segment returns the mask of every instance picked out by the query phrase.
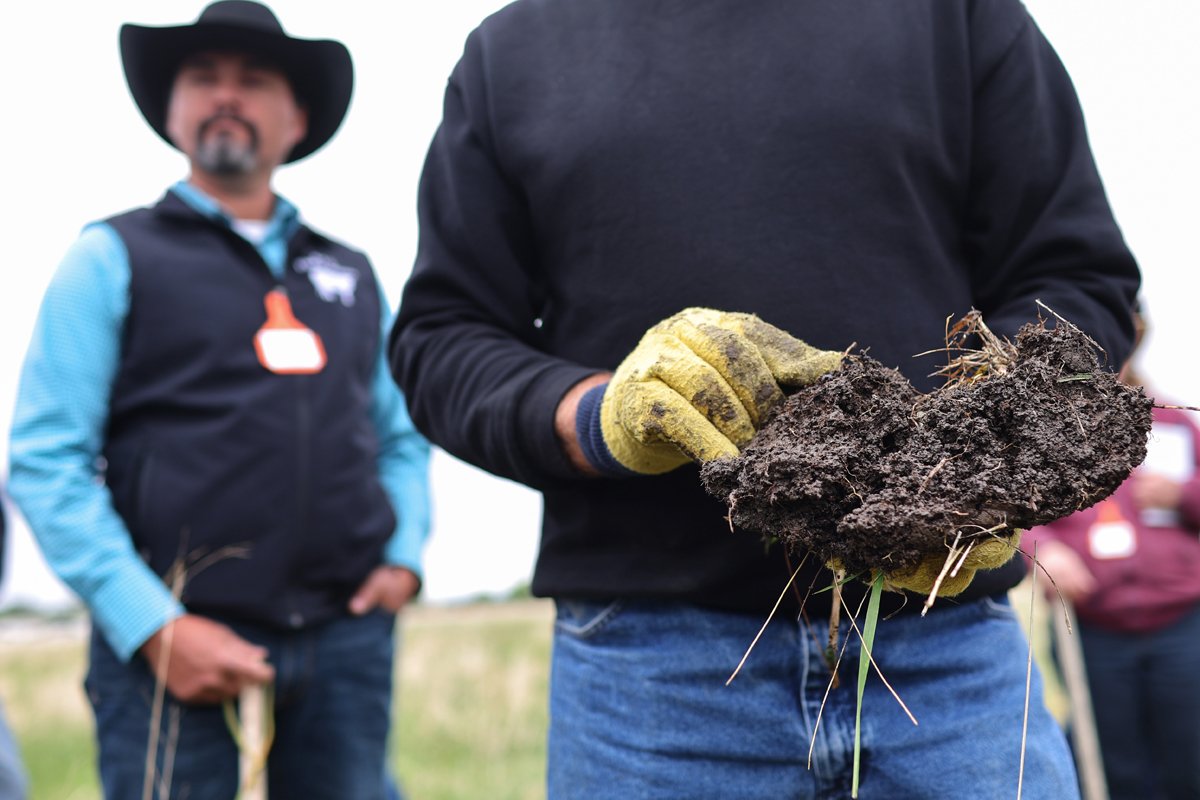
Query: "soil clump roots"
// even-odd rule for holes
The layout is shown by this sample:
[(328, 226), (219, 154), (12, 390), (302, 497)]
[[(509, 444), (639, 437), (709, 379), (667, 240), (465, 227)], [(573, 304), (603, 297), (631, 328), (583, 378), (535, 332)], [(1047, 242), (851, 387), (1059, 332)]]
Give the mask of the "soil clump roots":
[(1139, 388), (1125, 385), (1100, 365), (1101, 350), (1087, 335), (1066, 321), (1025, 325), (1014, 345), (993, 335), (974, 311), (947, 332), (947, 353), (960, 353), (939, 372), (948, 382), (934, 393), (921, 394), (900, 373), (863, 354), (846, 355), (840, 368), (787, 398), (738, 457), (707, 462), (700, 473), (706, 489), (728, 504), (731, 525), (779, 540), (795, 555), (811, 551), (827, 564), (867, 580), (879, 570), (890, 576), (914, 570), (930, 559), (945, 560), (951, 548), (1004, 540), (1004, 562), (1013, 550), (1016, 530), (1051, 522), (1108, 497), (1145, 457), (1153, 401)]

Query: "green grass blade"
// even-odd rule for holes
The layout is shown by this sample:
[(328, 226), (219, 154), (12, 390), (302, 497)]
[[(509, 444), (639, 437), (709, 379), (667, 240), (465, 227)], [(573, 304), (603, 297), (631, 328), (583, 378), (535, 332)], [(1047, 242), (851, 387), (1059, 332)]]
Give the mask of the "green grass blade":
[(872, 583), (863, 630), (859, 661), (853, 763), (852, 798), (857, 798), (860, 774), (861, 740), (861, 713), (866, 681), (870, 670), (871, 656), (879, 612), (880, 599), (883, 588), (884, 577), (881, 571)]
[(857, 574), (845, 576), (841, 581), (835, 581), (829, 585), (813, 592), (812, 595), (818, 595), (822, 593), (832, 591), (835, 585), (840, 586), (844, 586), (861, 576), (863, 573), (855, 573)]

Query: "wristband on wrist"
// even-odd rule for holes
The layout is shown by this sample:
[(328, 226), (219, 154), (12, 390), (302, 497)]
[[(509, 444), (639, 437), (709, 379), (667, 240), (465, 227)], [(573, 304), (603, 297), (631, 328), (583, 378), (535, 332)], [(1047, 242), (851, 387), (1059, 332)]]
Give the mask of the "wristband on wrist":
[(604, 439), (601, 423), (601, 410), (603, 398), (608, 382), (589, 389), (581, 398), (578, 405), (576, 417), (576, 433), (578, 442), (585, 457), (591, 466), (603, 475), (611, 477), (628, 477), (638, 474), (624, 466), (614, 458)]

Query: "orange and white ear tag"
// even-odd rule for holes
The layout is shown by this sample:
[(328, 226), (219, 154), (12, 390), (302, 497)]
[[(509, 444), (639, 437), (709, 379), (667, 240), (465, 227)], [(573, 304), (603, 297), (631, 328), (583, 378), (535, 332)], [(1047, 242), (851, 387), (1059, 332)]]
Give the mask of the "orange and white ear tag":
[(281, 289), (273, 289), (263, 298), (268, 318), (255, 335), (255, 348), (260, 363), (269, 371), (279, 374), (312, 374), (320, 372), (326, 364), (326, 354), (320, 337), (295, 317), (287, 294)]
[(1089, 552), (1093, 558), (1100, 560), (1127, 558), (1133, 555), (1137, 548), (1136, 530), (1131, 523), (1123, 517), (1116, 503), (1111, 500), (1104, 500), (1100, 505), (1098, 518), (1090, 527), (1087, 534)]

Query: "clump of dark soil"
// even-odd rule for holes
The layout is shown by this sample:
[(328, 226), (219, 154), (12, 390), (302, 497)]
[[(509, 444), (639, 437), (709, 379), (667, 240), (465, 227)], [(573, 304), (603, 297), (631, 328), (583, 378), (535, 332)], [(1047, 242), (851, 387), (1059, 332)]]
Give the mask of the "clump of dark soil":
[(931, 394), (919, 394), (901, 374), (864, 355), (846, 356), (841, 369), (790, 396), (737, 458), (708, 462), (701, 472), (707, 491), (728, 503), (731, 524), (782, 541), (794, 554), (809, 551), (855, 574), (911, 568), (931, 553), (944, 553), (957, 534), (982, 537), (1049, 522), (1096, 503), (1110, 494), (1145, 457), (1153, 401), (1140, 389), (1121, 384), (1113, 373), (1100, 369), (1097, 345), (1070, 323), (1025, 325), (1014, 346), (993, 336), (974, 312), (956, 328), (959, 344), (969, 336), (984, 336), (985, 348), (968, 350), (943, 371), (951, 380)]

